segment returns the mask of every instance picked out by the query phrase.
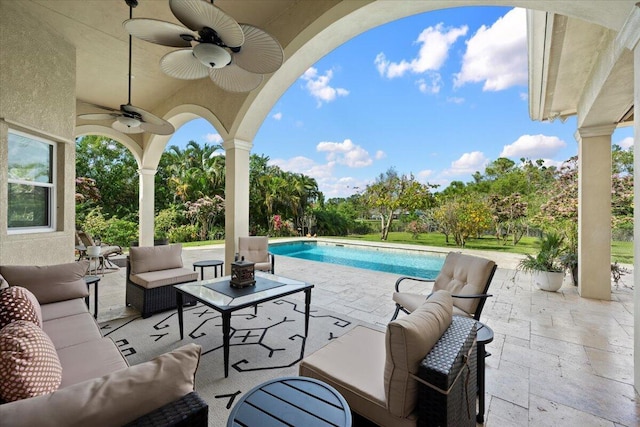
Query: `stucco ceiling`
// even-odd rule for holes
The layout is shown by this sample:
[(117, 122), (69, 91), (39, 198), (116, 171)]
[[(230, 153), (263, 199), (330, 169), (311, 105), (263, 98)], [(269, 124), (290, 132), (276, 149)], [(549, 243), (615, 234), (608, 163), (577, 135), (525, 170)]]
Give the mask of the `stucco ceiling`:
[[(450, 1), (434, 0), (215, 0), (215, 4), (238, 21), (260, 27), (275, 36), (285, 48), (285, 65), (294, 55), (298, 64), (278, 70), (277, 88), (266, 87), (270, 97), (276, 99), (303, 70), (328, 52), (350, 38), (377, 25), (408, 15), (450, 6)], [(76, 94), (78, 114), (96, 110), (85, 102), (116, 108), (127, 102), (128, 36), (121, 23), (129, 17), (129, 9), (124, 0), (22, 0), (18, 1), (2, 1), (3, 13), (18, 11), (33, 16), (38, 25), (44, 25), (62, 35), (77, 50)], [(544, 55), (530, 57), (543, 65), (533, 71), (542, 75), (542, 69), (546, 67), (544, 80), (538, 87), (543, 104), (534, 118), (542, 119), (575, 114), (593, 65), (598, 61), (599, 47), (623, 27), (634, 5), (634, 0), (601, 0), (579, 1), (551, 0), (528, 1), (520, 0), (466, 0), (455, 5), (497, 5), (529, 7), (553, 12), (547, 15), (558, 17), (552, 27), (553, 37), (543, 42), (550, 60), (545, 62)], [(209, 108), (227, 129), (231, 128), (237, 115), (264, 90), (259, 89), (250, 94), (230, 94), (218, 89), (207, 79), (187, 81), (170, 78), (160, 71), (159, 59), (173, 49), (152, 44), (133, 38), (132, 104), (161, 116), (189, 96)], [(145, 17), (179, 23), (171, 13), (167, 0), (139, 0), (139, 6), (133, 10), (133, 17)], [(624, 110), (624, 102), (619, 102), (615, 109)], [(619, 78), (628, 78), (629, 72), (622, 72)], [(620, 119), (631, 106), (627, 103), (625, 111), (620, 113)], [(225, 109), (216, 107), (224, 103)]]

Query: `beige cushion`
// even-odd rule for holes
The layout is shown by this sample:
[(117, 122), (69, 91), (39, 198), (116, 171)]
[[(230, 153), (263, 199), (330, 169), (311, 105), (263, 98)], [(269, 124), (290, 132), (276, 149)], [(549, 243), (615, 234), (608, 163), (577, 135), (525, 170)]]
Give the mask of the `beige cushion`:
[(58, 302), (46, 304), (41, 306), (42, 316), (44, 322), (55, 319), (80, 314), (87, 313), (88, 309), (84, 299), (79, 298), (75, 299)]
[(11, 286), (0, 291), (0, 329), (12, 322), (19, 320), (24, 320), (32, 322), (42, 328), (42, 315), (39, 304), (33, 294), (25, 288), (16, 286)]
[(14, 427), (49, 426), (83, 427), (90, 426), (95, 427), (123, 425), (166, 404), (178, 399), (194, 390), (195, 375), (199, 360), (201, 347), (195, 344), (189, 344), (147, 362), (114, 372), (108, 375), (60, 389), (51, 394), (21, 401), (0, 405), (0, 420)]
[(102, 338), (63, 348), (57, 350), (58, 356), (63, 369), (62, 380), (60, 388), (67, 387), (85, 381), (101, 377), (128, 367), (128, 363), (117, 347), (110, 338)]
[(131, 274), (136, 274), (154, 271), (171, 269), (176, 268), (182, 268), (183, 264), (181, 255), (182, 251), (182, 244), (173, 244), (167, 245), (147, 247), (131, 247), (129, 253), (130, 260)]
[[(248, 237), (239, 237), (238, 250), (240, 256), (244, 257), (245, 261), (248, 261), (256, 263), (269, 263), (268, 241), (268, 237), (264, 236), (252, 236)], [(269, 265), (269, 271), (270, 269), (270, 263)]]
[(131, 282), (148, 289), (177, 284), (192, 281), (196, 281), (198, 278), (198, 273), (186, 268), (174, 268), (172, 269), (154, 271), (130, 275)]
[[(62, 374), (62, 368), (57, 353), (49, 337), (34, 322), (20, 320), (9, 324), (0, 330), (0, 398), (9, 402), (41, 395), (57, 390), (61, 382)], [(0, 417), (4, 424), (4, 419)], [(7, 425), (11, 425), (10, 421)]]
[[(401, 292), (394, 292), (392, 299), (410, 312), (414, 311), (426, 301), (429, 295), (417, 294)], [(453, 310), (453, 315), (456, 315), (466, 317), (473, 317), (473, 313), (468, 313), (462, 310), (455, 306), (455, 304), (458, 298), (453, 298), (454, 303)]]
[[(454, 295), (468, 295), (485, 293), (488, 281), (495, 265), (493, 261), (483, 258), (454, 252), (450, 252), (446, 257), (444, 265), (436, 279), (433, 288), (434, 292), (442, 289), (447, 290)], [(471, 299), (461, 298), (454, 298), (454, 305), (472, 316), (475, 312), (481, 299), (475, 298)]]
[(98, 325), (92, 315), (88, 312), (71, 316), (67, 316), (54, 319), (44, 322), (43, 329), (51, 339), (57, 350), (84, 342), (101, 339), (102, 337), (100, 333)]
[(384, 373), (385, 392), (389, 413), (399, 417), (406, 417), (412, 413), (416, 405), (418, 390), (418, 383), (415, 379), (411, 378), (411, 374), (417, 375), (420, 363), (450, 325), (452, 320), (453, 300), (449, 292), (440, 290), (436, 292), (425, 302), (409, 315), (393, 321), (387, 325), (386, 338), (386, 359)]
[(388, 412), (385, 394), (383, 373), (385, 365), (385, 333), (365, 326), (357, 326), (353, 329), (302, 360), (299, 366), (299, 375), (318, 379), (333, 386), (347, 401), (351, 410), (382, 426), (405, 427), (415, 427), (417, 418), (414, 413), (404, 419), (393, 415)]
[(36, 297), (40, 304), (43, 304), (77, 298), (83, 298), (89, 295), (84, 277), (89, 266), (89, 260), (84, 260), (77, 262), (46, 266), (0, 266), (0, 272), (11, 286), (21, 286), (30, 290)]

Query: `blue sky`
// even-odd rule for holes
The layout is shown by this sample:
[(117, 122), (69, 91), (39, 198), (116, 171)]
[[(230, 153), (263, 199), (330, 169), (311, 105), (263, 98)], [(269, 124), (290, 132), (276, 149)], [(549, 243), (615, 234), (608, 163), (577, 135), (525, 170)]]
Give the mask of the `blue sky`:
[[(575, 117), (563, 122), (544, 123), (531, 121), (528, 112), (526, 21), (524, 10), (494, 7), (446, 9), (405, 18), (371, 30), (347, 42), (317, 62), (292, 84), (274, 106), (254, 139), (253, 153), (265, 155), (284, 170), (306, 174), (315, 178), (326, 198), (348, 196), (363, 189), (379, 175), (393, 166), (399, 173), (412, 173), (421, 181), (446, 186), (453, 180), (468, 182), (475, 171), (483, 171), (487, 163), (499, 157), (507, 157), (517, 162), (520, 158), (545, 159), (547, 163), (557, 165), (577, 153)], [(182, 147), (189, 141), (216, 143), (222, 142), (216, 130), (204, 120), (198, 119), (183, 125), (168, 142)], [(633, 128), (627, 127), (616, 130), (611, 141), (626, 148), (633, 144)]]

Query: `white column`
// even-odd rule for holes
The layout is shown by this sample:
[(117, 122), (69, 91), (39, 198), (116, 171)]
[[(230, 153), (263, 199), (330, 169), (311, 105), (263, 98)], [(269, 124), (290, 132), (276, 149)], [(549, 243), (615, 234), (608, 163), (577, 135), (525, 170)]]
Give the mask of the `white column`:
[(610, 277), (611, 249), (611, 138), (615, 124), (577, 129), (575, 136), (579, 145), (578, 161), (579, 166), (578, 201), (578, 270), (579, 293), (582, 297), (605, 300), (611, 300), (611, 281)]
[[(640, 222), (638, 219), (638, 210), (634, 208), (634, 305), (634, 383), (636, 392), (640, 394), (640, 245), (636, 239), (640, 239)], [(634, 201), (640, 201), (640, 43), (636, 42), (634, 50)]]
[(139, 246), (154, 246), (154, 225), (155, 189), (155, 179), (156, 169), (138, 169), (139, 177)]
[(251, 142), (244, 141), (237, 139), (233, 139), (224, 142), (226, 164), (225, 187), (225, 275), (230, 274), (231, 264), (237, 251), (238, 237), (249, 235), (249, 167), (250, 151), (253, 145)]

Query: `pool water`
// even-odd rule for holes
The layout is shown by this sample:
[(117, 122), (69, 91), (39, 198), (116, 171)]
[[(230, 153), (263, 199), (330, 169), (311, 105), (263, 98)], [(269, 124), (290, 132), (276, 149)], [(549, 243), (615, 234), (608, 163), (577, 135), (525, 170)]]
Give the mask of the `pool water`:
[(309, 260), (343, 265), (372, 270), (430, 279), (434, 279), (441, 269), (445, 258), (437, 254), (430, 254), (414, 251), (403, 251), (337, 244), (310, 242), (292, 242), (279, 244), (270, 244), (269, 249), (273, 254)]

